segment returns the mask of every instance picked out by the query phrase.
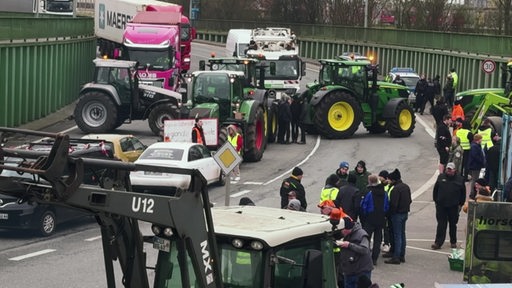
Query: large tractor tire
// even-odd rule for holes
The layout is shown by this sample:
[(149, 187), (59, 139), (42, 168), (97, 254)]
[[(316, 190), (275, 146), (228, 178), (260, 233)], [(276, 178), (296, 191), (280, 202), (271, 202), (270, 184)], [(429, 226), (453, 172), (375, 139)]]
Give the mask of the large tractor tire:
[(148, 117), (149, 126), (151, 130), (154, 134), (158, 136), (164, 128), (164, 121), (168, 120), (177, 119), (179, 114), (178, 112), (178, 108), (174, 105), (166, 103), (168, 104), (162, 104), (157, 106), (152, 109)]
[(244, 143), (245, 148), (244, 150), (245, 152), (243, 156), (244, 160), (248, 162), (255, 162), (260, 161), (263, 155), (264, 149), (266, 144), (265, 133), (265, 129), (264, 112), (262, 108), (258, 106), (253, 123), (249, 123), (245, 132), (246, 134), (246, 143)]
[(396, 109), (394, 117), (388, 120), (387, 125), (387, 129), (389, 133), (392, 137), (406, 137), (410, 136), (413, 132), (415, 127), (415, 118), (414, 113), (411, 107), (404, 101), (399, 104)]
[(225, 143), (228, 141), (228, 133), (227, 126), (223, 126), (225, 127), (221, 127), (219, 131), (218, 142), (218, 146), (219, 148)]
[(81, 97), (74, 110), (74, 116), (77, 126), (83, 131), (87, 133), (103, 133), (108, 132), (116, 128), (117, 122), (118, 107), (114, 103), (109, 96), (97, 91), (92, 91), (86, 93)]
[(268, 134), (267, 139), (267, 143), (273, 143), (276, 141), (278, 129), (278, 111), (277, 106), (273, 105), (269, 107), (268, 112), (268, 124), (267, 128)]
[(337, 91), (325, 96), (320, 103), (315, 109), (315, 116), (314, 120), (316, 128), (321, 135), (327, 138), (334, 139), (341, 139), (351, 137), (357, 130), (362, 119), (362, 112), (358, 102), (348, 93), (340, 91)]

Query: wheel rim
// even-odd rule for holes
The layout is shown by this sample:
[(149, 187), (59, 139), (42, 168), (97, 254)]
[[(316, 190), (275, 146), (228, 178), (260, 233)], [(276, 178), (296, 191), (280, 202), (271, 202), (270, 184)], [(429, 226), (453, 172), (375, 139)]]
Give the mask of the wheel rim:
[(84, 107), (82, 114), (83, 121), (89, 126), (92, 127), (98, 127), (102, 125), (106, 122), (107, 116), (107, 112), (106, 108), (102, 103), (98, 102), (92, 102), (90, 103)]
[(161, 129), (163, 129), (164, 125), (164, 122), (167, 120), (173, 120), (174, 118), (169, 114), (161, 114), (156, 120), (156, 121), (155, 125)]
[(400, 129), (401, 129), (404, 131), (409, 130), (412, 124), (412, 118), (413, 120), (412, 114), (409, 110), (405, 109), (404, 109), (400, 112), (398, 120)]
[(53, 217), (47, 213), (42, 220), (42, 225), (43, 231), (47, 234), (51, 233), (54, 229), (55, 225), (55, 221)]
[(328, 112), (328, 120), (330, 127), (335, 130), (340, 131), (344, 131), (350, 128), (353, 123), (355, 118), (355, 114), (353, 108), (349, 103), (345, 102), (337, 102), (331, 106)]

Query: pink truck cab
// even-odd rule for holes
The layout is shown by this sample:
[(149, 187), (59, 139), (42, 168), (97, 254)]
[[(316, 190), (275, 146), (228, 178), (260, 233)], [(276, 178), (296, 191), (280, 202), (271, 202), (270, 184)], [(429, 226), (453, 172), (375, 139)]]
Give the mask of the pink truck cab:
[(138, 62), (138, 70), (141, 84), (150, 85), (167, 89), (177, 91), (179, 87), (179, 81), (181, 70), (181, 60), (180, 27), (181, 13), (177, 12), (150, 12), (146, 11), (137, 13), (131, 22), (127, 23), (123, 36), (123, 42), (127, 58)]

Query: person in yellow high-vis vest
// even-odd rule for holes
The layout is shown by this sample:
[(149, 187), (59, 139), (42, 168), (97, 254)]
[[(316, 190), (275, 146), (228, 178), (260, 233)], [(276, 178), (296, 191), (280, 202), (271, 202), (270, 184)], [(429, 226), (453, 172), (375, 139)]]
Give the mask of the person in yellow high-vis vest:
[(331, 174), (326, 180), (325, 185), (322, 189), (320, 196), (320, 202), (324, 201), (325, 200), (330, 200), (334, 201), (339, 191), (339, 190), (336, 185), (339, 179), (337, 175), (335, 174)]
[(481, 135), (482, 137), (481, 146), (484, 151), (492, 147), (493, 145), (493, 141), (492, 141), (495, 135), (495, 133), (488, 118), (484, 119), (484, 120), (479, 128), (477, 133)]
[[(239, 131), (235, 125), (229, 125), (227, 129), (228, 131), (227, 141), (233, 146), (239, 155), (241, 155), (243, 147), (243, 138), (241, 134), (237, 132)], [(236, 181), (240, 180), (240, 172), (239, 165), (238, 165), (234, 168), (233, 172), (235, 177), (234, 180)]]
[(461, 128), (457, 130), (456, 135), (460, 140), (460, 146), (462, 147), (463, 151), (462, 164), (462, 168), (460, 172), (463, 177), (465, 181), (468, 181), (469, 170), (468, 169), (469, 152), (470, 152), (471, 143), (473, 140), (473, 134), (470, 129), (471, 129), (470, 123), (467, 119), (462, 122), (462, 126)]

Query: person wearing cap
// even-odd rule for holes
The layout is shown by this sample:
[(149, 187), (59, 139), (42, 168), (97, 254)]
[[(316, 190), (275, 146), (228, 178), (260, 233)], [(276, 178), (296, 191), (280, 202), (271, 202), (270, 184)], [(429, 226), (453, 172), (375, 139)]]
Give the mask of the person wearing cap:
[(388, 177), (393, 188), (390, 199), (390, 205), (388, 215), (391, 220), (393, 233), (392, 252), (384, 253), (383, 258), (392, 258), (384, 262), (387, 264), (399, 264), (405, 262), (406, 242), (406, 223), (412, 200), (410, 187), (401, 180), (401, 172), (396, 168)]
[(300, 202), (302, 207), (306, 212), (307, 206), (306, 195), (304, 187), (301, 183), (303, 176), (303, 172), (301, 168), (295, 167), (292, 171), (291, 176), (283, 180), (280, 190), (281, 203), (280, 207), (284, 208), (288, 207), (288, 193), (291, 191), (295, 191), (296, 197)]
[(345, 161), (342, 161), (339, 165), (339, 167), (335, 172), (339, 179), (337, 186), (339, 188), (340, 188), (348, 183), (349, 167), (349, 163)]
[(192, 129), (192, 135), (191, 135), (193, 144), (194, 143), (198, 143), (199, 144), (206, 145), (206, 143), (203, 128), (203, 123), (201, 119), (196, 115), (195, 119), (195, 123), (193, 128)]
[(373, 265), (377, 265), (377, 260), (380, 253), (380, 247), (382, 240), (382, 233), (385, 226), (386, 220), (385, 216), (389, 208), (389, 200), (383, 184), (379, 180), (378, 175), (368, 175), (368, 188), (367, 186), (368, 193), (362, 198), (361, 202), (360, 217), (363, 229), (366, 231), (370, 239), (373, 237), (372, 257)]
[[(233, 125), (229, 125), (227, 128), (228, 133), (227, 137), (227, 141), (233, 146), (239, 155), (241, 155), (243, 147), (243, 139), (242, 135), (238, 132), (238, 130), (237, 126)], [(237, 181), (240, 180), (240, 170), (239, 165), (236, 165), (233, 171), (235, 178), (233, 179)]]
[(361, 160), (360, 160), (352, 171), (348, 173), (353, 174), (356, 176), (356, 186), (361, 193), (361, 194), (365, 194), (367, 190), (368, 182), (368, 177), (371, 173), (367, 171), (366, 165), (365, 161)]
[(443, 122), (437, 127), (436, 132), (435, 146), (437, 150), (439, 157), (439, 173), (443, 173), (445, 166), (448, 162), (449, 158), (449, 151), (451, 146), (452, 140), (452, 136), (450, 132), (449, 128), (451, 124), (451, 116), (447, 114), (447, 115), (443, 116)]
[(341, 270), (342, 268), (344, 279), (344, 288), (357, 288), (357, 284), (360, 277), (364, 275), (371, 280), (371, 273), (374, 267), (372, 263), (370, 248), (370, 240), (368, 235), (358, 222), (353, 221), (350, 217), (343, 217), (344, 226), (342, 230), (343, 240), (337, 240), (335, 243), (342, 248), (340, 252)]
[(485, 168), (486, 164), (485, 154), (482, 148), (481, 144), (482, 140), (482, 136), (480, 134), (476, 134), (473, 136), (473, 140), (470, 147), (469, 157), (468, 162), (468, 166), (469, 174), (471, 177), (470, 187), (471, 187), (470, 195), (475, 195), (475, 191), (474, 188), (476, 179), (478, 179), (482, 168)]
[(446, 237), (446, 231), (448, 226), (451, 248), (457, 248), (457, 224), (459, 217), (459, 212), (464, 204), (466, 199), (466, 187), (463, 178), (456, 169), (456, 165), (452, 162), (449, 162), (446, 166), (445, 172), (439, 175), (433, 189), (433, 198), (435, 205), (437, 226), (435, 240), (431, 247), (434, 250), (441, 249)]
[(357, 220), (359, 212), (361, 198), (361, 194), (359, 190), (356, 186), (357, 177), (353, 174), (348, 175), (348, 183), (340, 188), (338, 193), (334, 202), (337, 207), (341, 207), (345, 212), (347, 214), (353, 219)]

